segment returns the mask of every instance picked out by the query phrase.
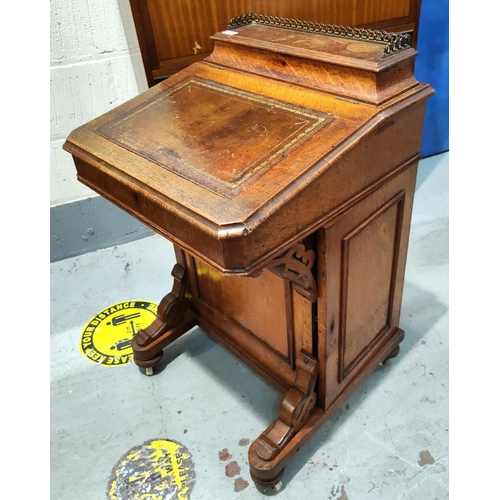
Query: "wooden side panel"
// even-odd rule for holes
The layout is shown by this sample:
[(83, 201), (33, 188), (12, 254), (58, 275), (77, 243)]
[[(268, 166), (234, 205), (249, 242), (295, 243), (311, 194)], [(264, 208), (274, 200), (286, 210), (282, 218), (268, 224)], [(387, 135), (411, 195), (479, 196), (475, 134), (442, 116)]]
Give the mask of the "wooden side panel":
[(292, 357), (293, 335), (293, 323), (289, 324), (286, 312), (291, 307), (291, 296), (289, 290), (289, 283), (267, 271), (257, 278), (235, 277), (226, 277), (201, 262), (197, 260), (196, 265), (200, 299), (210, 304), (226, 316), (233, 320), (255, 337), (271, 351), (288, 363)]
[(326, 410), (340, 393), (363, 372), (373, 359), (395, 336), (400, 334), (399, 321), (417, 163), (414, 163), (342, 215), (330, 220), (318, 233), (318, 266), (319, 284), (318, 319), (319, 398), (319, 405)]
[(394, 277), (398, 255), (396, 251), (398, 242), (401, 236), (401, 218), (405, 192), (401, 192), (382, 207), (358, 225), (352, 220), (354, 213), (348, 214), (344, 223), (355, 226), (353, 230), (342, 238), (341, 247), (342, 277), (340, 293), (340, 352), (339, 377), (340, 383), (360, 363), (376, 342), (390, 327), (393, 302)]
[(285, 280), (266, 270), (257, 278), (224, 276), (197, 259), (191, 259), (189, 267), (190, 277), (190, 288), (195, 309), (201, 319), (200, 325), (218, 341), (262, 375), (279, 388), (287, 390), (293, 383), (295, 378), (295, 359), (302, 348), (312, 352), (312, 304), (293, 289), (290, 281)]

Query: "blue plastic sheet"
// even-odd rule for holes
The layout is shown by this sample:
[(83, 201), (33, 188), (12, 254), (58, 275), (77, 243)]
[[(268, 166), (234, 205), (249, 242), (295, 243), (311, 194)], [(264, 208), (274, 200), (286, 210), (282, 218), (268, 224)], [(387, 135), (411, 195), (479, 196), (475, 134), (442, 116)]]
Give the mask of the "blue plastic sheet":
[(415, 76), (421, 83), (428, 83), (437, 91), (427, 102), (422, 141), (421, 152), (423, 157), (431, 156), (449, 150), (449, 7), (448, 0), (422, 0), (417, 45), (417, 50), (419, 54), (416, 59), (415, 68)]

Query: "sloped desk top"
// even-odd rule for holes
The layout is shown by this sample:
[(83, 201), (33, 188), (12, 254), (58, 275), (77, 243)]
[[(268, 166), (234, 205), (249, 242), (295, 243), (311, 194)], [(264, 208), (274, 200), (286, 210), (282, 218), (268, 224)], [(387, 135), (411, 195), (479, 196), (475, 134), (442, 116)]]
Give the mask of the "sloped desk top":
[(205, 61), (193, 65), (129, 101), (72, 132), (63, 147), (74, 156), (79, 180), (118, 205), (190, 253), (200, 258), (223, 273), (248, 275), (257, 272), (265, 263), (295, 242), (313, 232), (320, 221), (397, 165), (418, 155), (419, 139), (408, 137), (403, 159), (399, 151), (392, 160), (374, 158), (373, 171), (358, 174), (354, 162), (335, 164), (363, 137), (392, 125), (390, 116), (403, 106), (426, 98), (433, 92), (428, 86), (418, 83), (413, 76), (411, 64), (417, 52), (410, 48), (387, 55), (387, 44), (296, 31), (277, 27), (249, 24), (214, 35), (215, 50)]

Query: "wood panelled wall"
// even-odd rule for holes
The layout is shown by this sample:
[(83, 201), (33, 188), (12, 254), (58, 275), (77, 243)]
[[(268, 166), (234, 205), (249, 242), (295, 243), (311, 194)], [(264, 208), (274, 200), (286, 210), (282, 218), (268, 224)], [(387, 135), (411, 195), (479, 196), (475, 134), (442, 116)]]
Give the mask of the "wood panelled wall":
[(197, 61), (206, 57), (212, 52), (213, 46), (210, 36), (226, 28), (228, 21), (233, 17), (252, 12), (276, 16), (333, 24), (356, 26), (393, 31), (412, 31), (412, 46), (416, 47), (416, 42), (421, 0), (291, 0), (285, 1), (273, 0), (130, 0), (149, 86)]

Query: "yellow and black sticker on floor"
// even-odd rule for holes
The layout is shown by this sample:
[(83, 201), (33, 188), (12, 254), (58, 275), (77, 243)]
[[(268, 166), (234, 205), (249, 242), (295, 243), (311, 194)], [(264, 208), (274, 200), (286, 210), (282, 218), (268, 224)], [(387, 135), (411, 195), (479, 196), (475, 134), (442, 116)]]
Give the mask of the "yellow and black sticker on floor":
[(131, 345), (132, 338), (141, 328), (145, 328), (151, 324), (156, 317), (158, 305), (150, 301), (136, 300), (116, 303), (102, 310), (89, 321), (82, 331), (79, 345), (80, 351), (85, 358), (92, 362), (105, 366), (117, 366), (127, 364), (133, 360), (133, 353)]
[(195, 481), (195, 474), (194, 465), (189, 451), (181, 444), (171, 440), (153, 439), (131, 449), (120, 459), (113, 469), (108, 485), (108, 499), (113, 500), (189, 500)]

